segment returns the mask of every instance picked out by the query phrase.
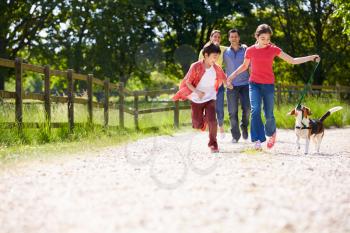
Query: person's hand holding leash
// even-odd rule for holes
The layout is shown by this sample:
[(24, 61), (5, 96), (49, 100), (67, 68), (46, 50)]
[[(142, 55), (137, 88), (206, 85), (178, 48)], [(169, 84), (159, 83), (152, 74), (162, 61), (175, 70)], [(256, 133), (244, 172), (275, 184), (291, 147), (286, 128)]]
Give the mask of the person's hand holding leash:
[(321, 59), (319, 55), (312, 55), (311, 57), (313, 58), (311, 60), (315, 62), (320, 62), (320, 58)]

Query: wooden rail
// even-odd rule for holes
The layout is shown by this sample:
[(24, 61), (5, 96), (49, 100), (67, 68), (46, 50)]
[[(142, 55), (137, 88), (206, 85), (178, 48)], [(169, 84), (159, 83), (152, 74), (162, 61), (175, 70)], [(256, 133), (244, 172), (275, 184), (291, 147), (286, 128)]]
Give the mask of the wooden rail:
[[(0, 91), (0, 99), (15, 99), (15, 119), (14, 123), (20, 132), (23, 127), (23, 100), (26, 99), (36, 100), (44, 102), (45, 118), (50, 127), (58, 125), (51, 121), (51, 102), (67, 104), (69, 129), (72, 131), (75, 125), (74, 118), (74, 104), (87, 104), (89, 119), (88, 121), (91, 125), (93, 121), (93, 108), (99, 107), (104, 109), (104, 126), (108, 128), (109, 116), (109, 109), (114, 108), (115, 104), (109, 101), (109, 94), (112, 89), (117, 90), (122, 93), (123, 96), (127, 96), (133, 93), (123, 87), (119, 90), (119, 84), (114, 84), (110, 83), (109, 79), (105, 79), (104, 81), (94, 78), (92, 74), (87, 75), (75, 73), (71, 69), (64, 71), (60, 70), (50, 69), (50, 66), (43, 66), (24, 63), (22, 59), (18, 58), (14, 60), (11, 60), (0, 58), (0, 66), (15, 69), (16, 87), (16, 92)], [(26, 71), (34, 72), (44, 75), (44, 94), (32, 93), (24, 93), (23, 88), (23, 73)], [(65, 79), (67, 83), (67, 96), (54, 96), (50, 95), (50, 83), (52, 75)], [(88, 99), (75, 97), (74, 85), (74, 80), (86, 81), (88, 89)], [(93, 85), (98, 85), (104, 87), (104, 102), (99, 102), (93, 101)], [(26, 127), (35, 127), (39, 124), (29, 124), (25, 123)], [(124, 119), (124, 110), (119, 114), (122, 115), (121, 119)], [(125, 112), (133, 114), (133, 111), (125, 111)]]
[[(180, 110), (190, 109), (189, 105), (180, 105), (178, 101), (174, 102), (169, 100), (169, 106), (164, 107), (140, 109), (140, 97), (166, 95), (173, 95), (178, 89), (129, 91), (124, 87), (124, 83), (111, 83), (109, 79), (102, 80), (94, 78), (92, 74), (79, 74), (70, 69), (65, 71), (52, 69), (48, 65), (44, 66), (28, 64), (23, 62), (20, 58), (13, 60), (4, 59), (0, 58), (0, 66), (15, 69), (16, 87), (16, 92), (0, 91), (0, 99), (15, 99), (15, 122), (1, 123), (0, 128), (10, 128), (17, 127), (20, 132), (23, 127), (30, 127), (37, 128), (43, 125), (39, 123), (23, 123), (23, 99), (29, 99), (44, 102), (45, 116), (46, 122), (49, 127), (55, 128), (69, 125), (69, 130), (73, 131), (76, 124), (84, 124), (74, 122), (74, 108), (75, 104), (83, 104), (87, 106), (88, 116), (88, 124), (93, 124), (93, 108), (104, 108), (104, 127), (108, 127), (109, 120), (110, 116), (109, 111), (114, 108), (119, 110), (119, 124), (118, 129), (125, 128), (125, 119), (124, 112), (133, 115), (135, 128), (139, 130), (139, 116), (143, 114), (155, 113), (169, 111), (174, 111), (174, 126), (179, 127)], [(23, 73), (27, 71), (39, 73), (44, 75), (44, 90), (43, 94), (33, 93), (24, 93), (23, 88)], [(285, 99), (295, 99), (299, 97), (299, 93), (303, 90), (304, 85), (286, 85), (276, 84), (275, 87), (277, 107), (279, 107)], [(67, 104), (68, 116), (67, 123), (51, 122), (51, 103), (60, 103)], [(313, 93), (323, 93), (334, 94), (340, 97), (343, 94), (350, 94), (350, 86), (322, 86), (312, 85), (311, 89)], [(56, 96), (50, 95), (50, 82), (53, 75), (64, 79), (67, 83), (67, 96)], [(78, 80), (87, 82), (87, 98), (75, 97), (74, 84), (74, 80)], [(94, 84), (103, 87), (104, 97), (103, 102), (93, 101), (93, 92)], [(110, 101), (109, 95), (112, 90), (116, 91), (118, 95), (118, 103)], [(133, 98), (133, 107), (126, 107), (126, 98)]]
[[(154, 96), (164, 94), (173, 94), (177, 89), (145, 91), (131, 91), (126, 89), (123, 83), (111, 83), (109, 79), (102, 80), (94, 78), (92, 74), (87, 75), (76, 73), (72, 69), (62, 70), (50, 69), (49, 65), (43, 66), (24, 63), (22, 59), (11, 60), (0, 58), (0, 66), (15, 69), (16, 85), (16, 92), (0, 91), (0, 99), (15, 99), (15, 122), (12, 124), (8, 123), (10, 127), (15, 126), (21, 131), (23, 127), (23, 99), (37, 100), (44, 102), (45, 116), (46, 122), (51, 127), (63, 125), (60, 123), (51, 122), (51, 103), (60, 103), (67, 104), (68, 116), (67, 122), (70, 130), (73, 131), (75, 126), (74, 115), (74, 104), (86, 104), (88, 112), (88, 123), (92, 125), (93, 119), (93, 109), (97, 107), (104, 109), (104, 126), (108, 128), (109, 118), (109, 109), (115, 108), (116, 104), (109, 101), (109, 97), (111, 89), (117, 91), (119, 99), (118, 107), (119, 111), (119, 127), (124, 129), (125, 119), (124, 112), (134, 116), (135, 127), (139, 130), (138, 115), (155, 112), (170, 111), (176, 111), (176, 117), (174, 114), (174, 126), (179, 127), (179, 108), (178, 103), (173, 104), (176, 107), (168, 107), (153, 109), (145, 109), (139, 110), (139, 96)], [(26, 70), (44, 75), (44, 93), (24, 93), (23, 88), (23, 74)], [(50, 94), (50, 84), (52, 75), (64, 79), (67, 83), (67, 96), (54, 96)], [(76, 97), (74, 90), (74, 80), (87, 81), (87, 99)], [(103, 102), (99, 102), (93, 101), (93, 85), (103, 86), (104, 96)], [(134, 104), (133, 108), (125, 106), (125, 97), (134, 97)], [(25, 123), (24, 127), (39, 127), (40, 123)]]

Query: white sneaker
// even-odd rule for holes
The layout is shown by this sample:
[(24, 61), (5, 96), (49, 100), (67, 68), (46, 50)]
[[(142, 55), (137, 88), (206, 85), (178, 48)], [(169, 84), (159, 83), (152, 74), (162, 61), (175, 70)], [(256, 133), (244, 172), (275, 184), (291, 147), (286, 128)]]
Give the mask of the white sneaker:
[(225, 132), (223, 127), (219, 127), (219, 132), (220, 130), (219, 136), (220, 134), (220, 138), (222, 141), (225, 137)]
[(225, 133), (220, 133), (220, 140), (226, 139), (225, 138)]
[(231, 142), (234, 144), (238, 143), (238, 140), (234, 139), (233, 138)]
[(262, 150), (262, 146), (260, 140), (259, 140), (255, 142), (254, 147), (255, 150)]

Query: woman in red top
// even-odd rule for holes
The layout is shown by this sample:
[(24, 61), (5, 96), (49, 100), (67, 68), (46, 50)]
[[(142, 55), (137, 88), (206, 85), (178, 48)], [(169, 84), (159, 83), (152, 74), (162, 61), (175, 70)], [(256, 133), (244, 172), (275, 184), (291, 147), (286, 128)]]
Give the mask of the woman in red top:
[[(251, 65), (251, 72), (249, 80), (249, 91), (251, 106), (251, 138), (252, 142), (255, 142), (255, 149), (260, 150), (262, 142), (266, 141), (265, 135), (269, 137), (267, 144), (267, 148), (272, 148), (276, 140), (276, 125), (273, 111), (274, 107), (274, 85), (275, 79), (272, 66), (274, 58), (277, 56), (290, 64), (299, 64), (320, 59), (319, 55), (314, 55), (302, 57), (294, 58), (284, 52), (278, 47), (270, 43), (270, 38), (272, 34), (272, 30), (268, 24), (261, 24), (256, 30), (255, 35), (257, 42), (246, 50), (245, 58), (243, 64), (234, 71), (227, 80), (230, 82), (239, 74), (248, 69), (249, 65)], [(264, 107), (264, 111), (266, 122), (264, 127), (261, 117), (261, 101), (263, 101)]]

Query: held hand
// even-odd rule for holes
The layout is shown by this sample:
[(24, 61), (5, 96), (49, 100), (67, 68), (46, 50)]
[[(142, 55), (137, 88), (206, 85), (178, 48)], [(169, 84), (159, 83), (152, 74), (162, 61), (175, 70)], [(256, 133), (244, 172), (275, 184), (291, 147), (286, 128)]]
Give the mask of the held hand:
[(233, 78), (236, 78), (237, 75), (234, 71), (227, 79), (228, 84), (229, 83), (233, 83), (231, 82), (235, 79)]
[(232, 84), (228, 79), (226, 84), (227, 88), (232, 90), (233, 89), (233, 85)]
[(201, 100), (204, 96), (205, 94), (206, 93), (198, 90), (197, 90), (195, 92)]

